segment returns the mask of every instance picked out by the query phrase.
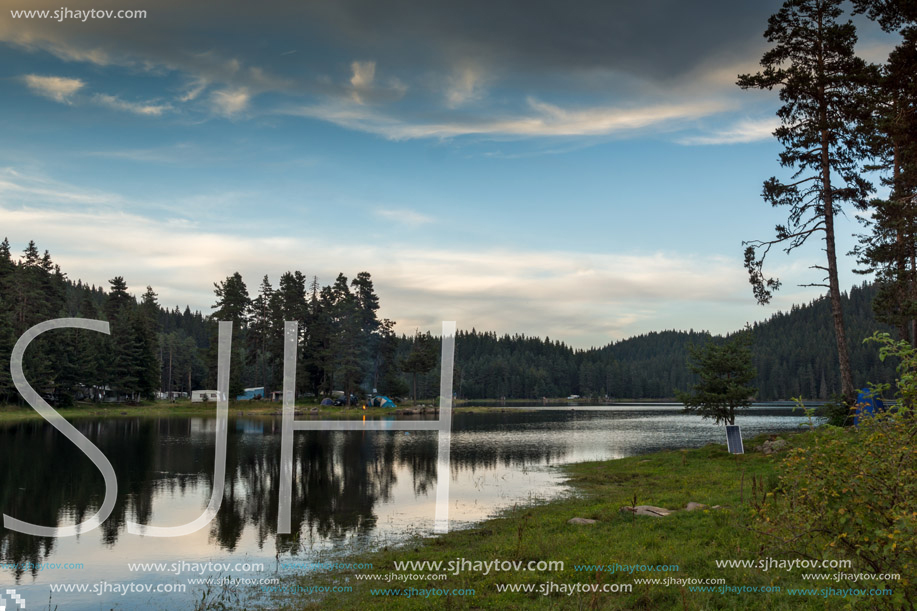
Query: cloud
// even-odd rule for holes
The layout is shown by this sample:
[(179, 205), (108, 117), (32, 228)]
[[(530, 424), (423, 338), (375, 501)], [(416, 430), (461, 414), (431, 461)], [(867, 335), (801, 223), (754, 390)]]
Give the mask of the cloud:
[(354, 61), (351, 65), (353, 73), (350, 82), (353, 89), (353, 98), (359, 103), (363, 103), (361, 96), (361, 92), (365, 92), (372, 87), (375, 76), (375, 70), (376, 64), (373, 60), (364, 62)]
[[(213, 301), (212, 284), (238, 270), (251, 285), (266, 273), (273, 279), (302, 262), (302, 252), (318, 253), (302, 271), (328, 284), (340, 271), (351, 277), (363, 269), (372, 272), (383, 307), (379, 315), (398, 320), (400, 331), (411, 332), (415, 327), (437, 329), (441, 320), (458, 320), (460, 327), (553, 337), (583, 348), (661, 328), (706, 328), (725, 333), (818, 293), (785, 292), (769, 309), (759, 308), (748, 295), (745, 273), (736, 257), (705, 256), (661, 251), (637, 253), (621, 251), (587, 252), (570, 247), (539, 244), (512, 248), (486, 245), (446, 246), (394, 239), (361, 241), (360, 246), (311, 235), (290, 223), (267, 223), (271, 230), (261, 234), (249, 224), (225, 225), (219, 231), (199, 214), (194, 221), (170, 215), (134, 212), (145, 206), (119, 196), (31, 176), (9, 168), (0, 170), (0, 214), (5, 232), (16, 241), (35, 239), (72, 278), (101, 286), (114, 275), (124, 275), (132, 287), (154, 286), (166, 306), (188, 304), (207, 313)], [(799, 262), (774, 269), (790, 287), (797, 278), (807, 278), (811, 270)], [(410, 210), (379, 210), (383, 218), (412, 219)], [(214, 197), (214, 206), (225, 205), (228, 195)]]
[(47, 248), (70, 277), (99, 285), (115, 275), (124, 275), (133, 288), (152, 284), (165, 304), (202, 308), (206, 314), (213, 300), (211, 284), (238, 270), (250, 284), (267, 272), (274, 279), (299, 261), (304, 250), (323, 253), (307, 271), (328, 283), (341, 271), (351, 276), (364, 269), (373, 273), (383, 306), (382, 315), (398, 320), (405, 332), (417, 325), (436, 329), (440, 320), (458, 319), (461, 327), (548, 335), (582, 345), (607, 342), (659, 322), (653, 317), (674, 306), (722, 303), (743, 280), (740, 266), (721, 261), (664, 255), (594, 255), (562, 250), (449, 249), (366, 243), (358, 248), (300, 236), (257, 237), (240, 230), (238, 234), (218, 233), (193, 223), (174, 223), (118, 211), (88, 213), (81, 210), (45, 210), (35, 207), (11, 208), (4, 205), (0, 207), (6, 232), (36, 240), (41, 248)]
[(247, 109), (249, 105), (252, 95), (247, 88), (238, 88), (236, 89), (225, 89), (212, 92), (210, 99), (213, 109), (216, 113), (226, 117), (231, 117), (239, 114)]
[(124, 202), (121, 198), (107, 193), (93, 190), (75, 189), (70, 185), (42, 177), (24, 174), (14, 168), (6, 167), (0, 169), (0, 199), (8, 204), (23, 205), (38, 205), (53, 202), (59, 205), (70, 206), (103, 206), (110, 207)]
[(436, 219), (418, 212), (406, 209), (379, 209), (374, 211), (377, 216), (403, 224), (415, 227), (431, 223)]
[(160, 116), (166, 111), (171, 110), (171, 106), (162, 104), (141, 103), (137, 103), (125, 101), (115, 96), (104, 94), (98, 94), (93, 97), (93, 101), (99, 104), (113, 109), (132, 113), (145, 116)]
[(455, 70), (448, 80), (445, 93), (446, 104), (448, 108), (454, 109), (463, 106), (472, 101), (480, 99), (483, 94), (481, 87), (482, 75), (479, 70), (469, 66), (465, 66)]
[(772, 139), (774, 130), (780, 125), (778, 119), (772, 117), (767, 119), (745, 120), (736, 123), (730, 127), (715, 131), (709, 134), (680, 138), (678, 142), (685, 145), (714, 145), (744, 143)]
[[(368, 106), (397, 102), (411, 92), (397, 122), (423, 126), (432, 122), (428, 112), (464, 108), (483, 99), (485, 79), (490, 91), (500, 91), (502, 108), (492, 109), (492, 115), (506, 116), (525, 106), (527, 95), (543, 100), (562, 94), (588, 108), (601, 106), (636, 107), (649, 99), (646, 92), (663, 93), (653, 103), (684, 104), (678, 89), (704, 82), (704, 97), (734, 90), (734, 75), (722, 69), (760, 56), (766, 17), (778, 7), (778, 0), (750, 3), (710, 0), (697, 3), (662, 0), (628, 3), (587, 0), (568, 6), (539, 1), (527, 4), (524, 11), (508, 0), (455, 4), (402, 0), (382, 8), (373, 0), (342, 0), (332, 3), (292, 3), (281, 0), (265, 0), (256, 6), (238, 5), (229, 15), (213, 0), (203, 0), (191, 6), (177, 0), (161, 0), (144, 20), (91, 20), (77, 25), (37, 19), (0, 20), (0, 41), (31, 52), (46, 51), (65, 61), (90, 63), (97, 67), (128, 66), (132, 78), (177, 78), (187, 84), (176, 97), (175, 105), (199, 100), (209, 90), (208, 103), (193, 108), (226, 116), (253, 115), (254, 99), (268, 92), (292, 97), (303, 106), (333, 106), (341, 100)], [(98, 8), (91, 0), (72, 0), (69, 9)], [(255, 26), (271, 28), (270, 40), (250, 35)], [(726, 77), (711, 85), (705, 75), (719, 71)], [(300, 60), (283, 58), (292, 48), (302, 51)], [(334, 76), (342, 63), (350, 68), (345, 79)], [(446, 123), (474, 123), (473, 118), (458, 117)]]
[(198, 98), (202, 92), (206, 89), (209, 84), (205, 79), (197, 79), (192, 83), (191, 83), (186, 92), (178, 97), (179, 101), (183, 103), (192, 101)]
[(701, 118), (727, 109), (728, 105), (719, 101), (703, 101), (681, 104), (665, 104), (633, 108), (601, 107), (568, 109), (529, 98), (528, 113), (498, 117), (489, 115), (468, 118), (445, 115), (441, 121), (423, 123), (352, 105), (328, 104), (284, 109), (282, 113), (316, 118), (334, 123), (347, 128), (377, 134), (393, 140), (403, 140), (429, 138), (448, 138), (472, 135), (507, 137), (537, 137), (604, 136), (624, 133), (647, 128), (659, 128), (684, 120)]
[(23, 79), (29, 89), (37, 94), (51, 99), (61, 103), (69, 104), (72, 96), (85, 86), (84, 80), (73, 78), (50, 76), (42, 76), (31, 74), (23, 76)]

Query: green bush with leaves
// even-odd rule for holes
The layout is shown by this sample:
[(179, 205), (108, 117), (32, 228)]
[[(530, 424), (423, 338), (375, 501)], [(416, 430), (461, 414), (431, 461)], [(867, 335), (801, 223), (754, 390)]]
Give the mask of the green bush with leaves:
[(846, 401), (843, 395), (835, 394), (827, 401), (815, 410), (815, 415), (819, 417), (825, 418), (825, 423), (830, 425), (839, 427), (851, 425), (853, 422), (853, 413), (854, 409)]
[[(896, 395), (898, 403), (896, 409), (861, 418), (858, 428), (848, 429), (827, 426), (815, 431), (812, 444), (792, 450), (781, 465), (779, 484), (756, 509), (759, 529), (765, 534), (772, 552), (810, 559), (851, 559), (854, 567), (843, 570), (843, 574), (870, 573), (877, 578), (869, 580), (832, 582), (830, 586), (866, 589), (890, 588), (893, 596), (869, 597), (860, 601), (870, 607), (900, 609), (917, 608), (917, 418), (913, 403), (917, 395), (917, 352), (905, 342), (896, 342), (886, 334), (876, 334), (869, 340), (881, 343), (880, 358), (896, 357), (900, 359)], [(882, 576), (900, 574), (900, 580)]]

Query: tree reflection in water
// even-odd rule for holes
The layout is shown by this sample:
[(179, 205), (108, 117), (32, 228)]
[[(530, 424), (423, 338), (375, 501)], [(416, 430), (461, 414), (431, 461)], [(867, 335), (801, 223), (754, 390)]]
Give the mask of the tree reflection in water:
[[(415, 497), (430, 497), (435, 491), (437, 451), (436, 433), (329, 432), (297, 432), (294, 438), (294, 482), (291, 513), (294, 534), (276, 537), (279, 488), (280, 418), (231, 418), (227, 454), (227, 479), (222, 507), (210, 527), (210, 539), (223, 550), (234, 552), (247, 528), (253, 531), (259, 550), (273, 543), (278, 554), (297, 550), (302, 541), (339, 541), (349, 537), (367, 537), (376, 528), (378, 503), (390, 502), (399, 473), (409, 473)], [(99, 529), (101, 541), (111, 549), (125, 534), (126, 517), (140, 523), (156, 523), (153, 514), (154, 501), (167, 497), (201, 498), (201, 509), (209, 498), (213, 483), (215, 419), (174, 417), (77, 420), (73, 424), (105, 453), (116, 470), (119, 484), (118, 502), (110, 518)], [(80, 451), (43, 420), (0, 426), (0, 511), (37, 524), (53, 526), (81, 521), (96, 510), (104, 494), (102, 476)], [(506, 448), (471, 443), (463, 452), (452, 452), (452, 471), (496, 466), (541, 463), (552, 458), (550, 447)], [(53, 556), (56, 540), (0, 529), (0, 562), (35, 565)], [(471, 427), (500, 425), (501, 415), (476, 416)], [(13, 569), (17, 582), (27, 570)]]

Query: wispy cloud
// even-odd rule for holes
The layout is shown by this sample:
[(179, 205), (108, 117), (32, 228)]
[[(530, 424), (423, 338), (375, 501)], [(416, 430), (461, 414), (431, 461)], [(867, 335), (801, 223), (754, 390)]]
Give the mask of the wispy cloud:
[(359, 103), (363, 103), (362, 95), (372, 88), (375, 75), (376, 62), (372, 61), (354, 61), (351, 66), (352, 70), (352, 75), (350, 82), (353, 89), (352, 95), (354, 100)]
[(183, 94), (177, 99), (183, 103), (192, 101), (198, 98), (202, 92), (206, 89), (209, 84), (205, 79), (197, 79), (191, 83)]
[(634, 108), (600, 107), (570, 109), (529, 98), (527, 113), (493, 118), (484, 116), (471, 119), (445, 116), (442, 121), (422, 123), (364, 108), (339, 103), (291, 108), (281, 111), (287, 114), (311, 117), (331, 122), (347, 128), (377, 134), (393, 140), (432, 138), (447, 138), (470, 135), (522, 137), (579, 136), (598, 136), (624, 133), (636, 130), (669, 125), (680, 121), (701, 118), (724, 110), (730, 106), (720, 101), (706, 100), (692, 103), (652, 105)]
[(448, 79), (445, 91), (446, 106), (453, 109), (458, 108), (479, 99), (483, 96), (482, 84), (483, 79), (481, 70), (470, 66), (464, 66), (456, 69)]
[(145, 116), (160, 116), (165, 112), (171, 110), (172, 106), (165, 104), (139, 103), (126, 101), (115, 96), (104, 94), (97, 94), (92, 98), (94, 102), (100, 105), (117, 110)]
[(216, 113), (226, 117), (232, 117), (245, 111), (248, 107), (252, 96), (248, 89), (243, 87), (234, 89), (224, 89), (215, 91), (211, 94), (210, 99), (213, 108)]
[(37, 94), (51, 99), (61, 103), (70, 103), (72, 96), (82, 89), (86, 83), (80, 79), (54, 76), (42, 76), (31, 74), (23, 77), (24, 82), (30, 90)]
[(71, 206), (78, 205), (83, 207), (100, 206), (108, 207), (124, 202), (120, 197), (106, 192), (75, 188), (71, 185), (39, 176), (23, 173), (11, 167), (1, 167), (0, 175), (0, 199), (10, 205), (49, 205)]
[(433, 217), (407, 209), (378, 209), (373, 212), (379, 217), (414, 227), (428, 224), (436, 221)]
[(709, 134), (685, 137), (678, 140), (679, 144), (690, 145), (714, 145), (744, 143), (772, 139), (774, 130), (778, 127), (779, 121), (775, 118), (771, 118), (740, 121), (725, 129), (716, 130)]

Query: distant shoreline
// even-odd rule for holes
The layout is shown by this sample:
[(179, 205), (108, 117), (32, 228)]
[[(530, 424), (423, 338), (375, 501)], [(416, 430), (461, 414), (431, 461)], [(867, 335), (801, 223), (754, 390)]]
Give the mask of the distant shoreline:
[[(79, 403), (70, 407), (54, 408), (66, 418), (116, 418), (145, 416), (168, 416), (211, 417), (215, 415), (215, 404), (192, 403), (185, 399), (174, 403), (163, 401), (151, 401), (133, 405), (112, 403)], [(500, 413), (508, 410), (517, 411), (533, 410), (542, 407), (567, 408), (663, 404), (680, 405), (673, 399), (643, 399), (639, 400), (621, 399), (600, 401), (556, 399), (549, 399), (545, 401), (514, 399), (490, 399), (486, 400), (457, 400), (453, 408), (460, 413)], [(296, 418), (320, 417), (341, 418), (360, 418), (365, 417), (434, 415), (438, 412), (433, 399), (419, 400), (415, 407), (409, 400), (397, 408), (320, 406), (316, 403), (296, 403)], [(229, 414), (233, 416), (280, 416), (282, 408), (281, 402), (249, 401), (230, 401)], [(0, 407), (0, 422), (41, 419), (40, 415), (29, 406), (5, 405)], [(765, 405), (785, 404), (792, 407), (793, 401), (768, 401), (759, 403)], [(804, 405), (813, 407), (821, 404), (820, 400), (806, 400)]]

